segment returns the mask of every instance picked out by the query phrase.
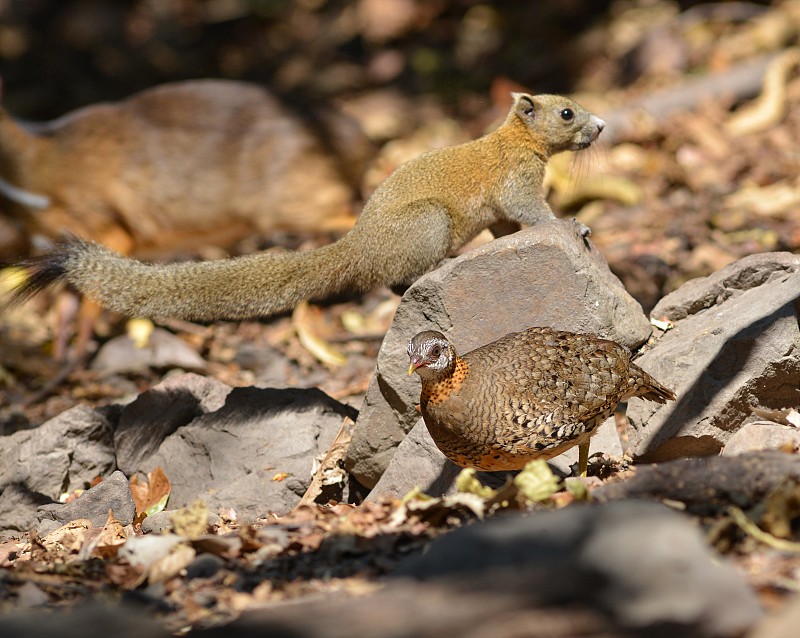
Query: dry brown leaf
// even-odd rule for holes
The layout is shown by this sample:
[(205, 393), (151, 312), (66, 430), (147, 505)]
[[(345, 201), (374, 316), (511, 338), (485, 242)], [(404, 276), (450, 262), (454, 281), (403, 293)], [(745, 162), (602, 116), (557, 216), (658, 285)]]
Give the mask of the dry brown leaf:
[(742, 209), (763, 217), (778, 217), (792, 214), (800, 205), (800, 179), (789, 180), (785, 179), (768, 185), (762, 186), (751, 184), (746, 185), (724, 198), (723, 203), (726, 210)]
[(93, 528), (91, 521), (87, 519), (76, 519), (51, 532), (44, 537), (31, 542), (31, 553), (32, 559), (37, 552), (37, 546), (45, 551), (39, 556), (39, 560), (51, 560), (69, 562), (78, 558), (85, 559), (88, 555), (84, 556), (84, 550), (101, 532), (101, 528)]
[(137, 588), (144, 582), (146, 575), (142, 569), (140, 568), (119, 562), (106, 562), (104, 566), (106, 577), (115, 585), (125, 590), (133, 590)]
[(14, 564), (21, 553), (26, 544), (15, 540), (11, 540), (0, 543), (0, 567), (8, 567)]
[(147, 481), (140, 481), (138, 475), (133, 475), (129, 482), (136, 508), (137, 520), (163, 510), (167, 503), (171, 492), (171, 484), (163, 469), (159, 466), (147, 474)]
[(106, 521), (103, 527), (98, 530), (91, 530), (97, 532), (89, 537), (90, 532), (86, 532), (85, 543), (79, 553), (79, 558), (85, 560), (91, 557), (106, 559), (112, 558), (116, 556), (120, 547), (124, 544), (127, 539), (127, 535), (123, 526), (110, 509)]
[[(333, 482), (331, 476), (340, 470), (339, 463), (343, 460), (349, 446), (354, 423), (351, 418), (345, 417), (338, 433), (321, 463), (314, 473), (311, 483), (297, 506), (311, 505), (322, 491), (322, 487)], [(344, 475), (342, 470), (342, 480)]]
[(192, 539), (192, 545), (198, 552), (209, 553), (224, 557), (233, 558), (239, 554), (243, 546), (243, 540), (239, 535), (231, 534), (223, 536), (210, 534), (206, 534)]

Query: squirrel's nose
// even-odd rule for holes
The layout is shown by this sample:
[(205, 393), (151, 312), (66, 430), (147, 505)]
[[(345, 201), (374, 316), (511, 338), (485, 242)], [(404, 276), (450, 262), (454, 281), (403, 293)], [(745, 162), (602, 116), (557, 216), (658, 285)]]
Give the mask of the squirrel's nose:
[(602, 132), (606, 125), (606, 124), (603, 119), (597, 118), (596, 120), (596, 124), (598, 132)]

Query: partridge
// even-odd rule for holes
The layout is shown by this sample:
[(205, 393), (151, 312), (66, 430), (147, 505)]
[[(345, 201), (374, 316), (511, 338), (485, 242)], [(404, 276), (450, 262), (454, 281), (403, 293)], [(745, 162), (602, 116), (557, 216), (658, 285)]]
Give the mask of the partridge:
[(674, 393), (630, 361), (630, 351), (620, 344), (589, 334), (572, 333), (535, 326), (523, 332), (513, 333), (461, 356), (442, 333), (427, 330), (414, 336), (408, 344), (409, 374), (416, 371), (422, 379), (420, 409), (426, 425), (438, 448), (451, 460), (460, 466), (492, 471), (521, 469), (529, 460), (551, 458), (579, 445), (579, 473), (586, 474), (590, 438), (619, 403), (635, 396), (660, 403), (675, 399)]

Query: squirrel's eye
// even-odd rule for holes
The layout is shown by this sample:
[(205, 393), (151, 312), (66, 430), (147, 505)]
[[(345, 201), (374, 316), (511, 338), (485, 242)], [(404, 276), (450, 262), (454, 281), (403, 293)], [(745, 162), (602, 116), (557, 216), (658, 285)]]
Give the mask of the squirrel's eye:
[(564, 121), (571, 121), (574, 117), (574, 112), (572, 109), (566, 108), (560, 112), (560, 115)]

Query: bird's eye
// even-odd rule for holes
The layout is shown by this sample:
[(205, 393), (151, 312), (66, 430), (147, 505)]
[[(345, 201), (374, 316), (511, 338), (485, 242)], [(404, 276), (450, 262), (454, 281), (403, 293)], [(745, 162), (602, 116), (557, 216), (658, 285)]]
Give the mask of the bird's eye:
[(560, 113), (561, 118), (566, 121), (570, 121), (574, 118), (574, 114), (575, 115), (573, 110), (568, 108), (564, 108)]
[(441, 347), (437, 345), (438, 346), (434, 346), (431, 350), (431, 354), (432, 356), (437, 358), (440, 356), (441, 352)]

